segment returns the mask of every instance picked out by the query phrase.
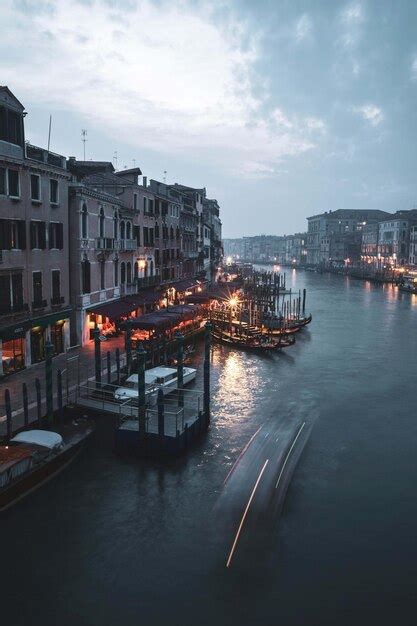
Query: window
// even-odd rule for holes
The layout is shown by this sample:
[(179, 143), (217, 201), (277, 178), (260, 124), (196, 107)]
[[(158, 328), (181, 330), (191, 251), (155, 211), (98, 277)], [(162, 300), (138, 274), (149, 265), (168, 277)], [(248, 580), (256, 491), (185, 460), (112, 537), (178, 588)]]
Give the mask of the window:
[(86, 294), (90, 293), (91, 289), (90, 282), (90, 263), (88, 259), (84, 259), (81, 264), (81, 290), (83, 294)]
[(133, 196), (133, 208), (136, 212), (137, 210), (137, 200), (138, 198), (136, 193), (134, 193)]
[(52, 280), (52, 304), (61, 302), (60, 301), (60, 270), (52, 270), (51, 274)]
[(138, 263), (137, 260), (134, 264), (134, 281), (135, 279), (135, 282), (138, 277)]
[(99, 216), (99, 237), (102, 238), (106, 235), (104, 235), (105, 229), (105, 216), (103, 207), (100, 207)]
[(115, 259), (114, 262), (114, 286), (117, 287), (119, 283), (119, 263), (118, 259)]
[(0, 167), (0, 195), (6, 195), (6, 169), (2, 167)]
[(147, 212), (147, 199), (145, 196), (143, 199), (143, 208), (145, 215)]
[(26, 247), (26, 225), (24, 220), (14, 220), (0, 219), (0, 250), (8, 250), (15, 249), (24, 250)]
[(39, 175), (35, 174), (31, 174), (30, 176), (31, 192), (31, 197), (32, 201), (40, 202), (41, 198), (41, 180)]
[(118, 215), (117, 211), (114, 212), (113, 223), (113, 236), (116, 240), (118, 237)]
[(170, 238), (171, 240), (174, 239), (174, 230), (172, 226), (170, 228)]
[(131, 239), (131, 226), (130, 222), (127, 222), (126, 225), (126, 239)]
[(122, 285), (124, 285), (126, 281), (126, 266), (124, 262), (122, 262), (121, 265), (121, 277), (120, 281)]
[(88, 235), (88, 214), (87, 207), (85, 203), (83, 203), (81, 214), (81, 238), (86, 239)]
[(16, 144), (23, 147), (22, 116), (18, 113), (0, 105), (0, 140)]
[(132, 267), (130, 262), (127, 262), (127, 280), (127, 284), (131, 284), (132, 282)]
[(120, 239), (124, 240), (125, 238), (125, 223), (126, 222), (122, 221), (120, 223)]
[(133, 237), (136, 241), (137, 242), (137, 246), (140, 246), (140, 226), (136, 225), (134, 225), (133, 228)]
[(34, 271), (32, 275), (33, 291), (33, 306), (42, 305), (42, 272), (38, 271)]
[(159, 239), (159, 225), (157, 221), (155, 224), (155, 238), (158, 239)]
[(100, 263), (100, 289), (103, 290), (105, 289), (105, 260), (101, 260)]
[(56, 249), (63, 250), (63, 223), (51, 222), (49, 225), (49, 249)]
[(149, 214), (153, 214), (154, 210), (154, 203), (153, 199), (148, 199), (148, 210)]
[(46, 226), (45, 222), (37, 221), (30, 221), (30, 235), (31, 249), (46, 249)]
[(58, 204), (59, 200), (59, 190), (58, 181), (54, 179), (50, 179), (50, 203), (53, 204)]
[(16, 198), (20, 197), (19, 172), (16, 170), (8, 169), (8, 195), (11, 197), (16, 197)]
[(176, 239), (179, 240), (180, 238), (180, 230), (178, 226), (176, 228)]
[(148, 246), (149, 242), (149, 238), (148, 229), (147, 227), (143, 227), (143, 242), (144, 246)]

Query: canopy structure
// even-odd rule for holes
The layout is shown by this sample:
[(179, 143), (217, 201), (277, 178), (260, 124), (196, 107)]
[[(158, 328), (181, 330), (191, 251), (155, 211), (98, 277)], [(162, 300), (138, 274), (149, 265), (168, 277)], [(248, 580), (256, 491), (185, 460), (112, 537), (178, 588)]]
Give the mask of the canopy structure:
[(171, 283), (170, 283), (169, 287), (174, 287), (177, 291), (182, 292), (191, 289), (196, 288), (200, 285), (198, 281), (194, 279), (183, 279), (181, 280), (175, 281)]
[(164, 314), (175, 315), (180, 315), (183, 321), (194, 319), (200, 312), (200, 308), (191, 304), (185, 304), (181, 305), (173, 305), (166, 308), (160, 312)]
[(135, 308), (148, 304), (154, 304), (158, 302), (163, 296), (162, 292), (158, 292), (153, 289), (147, 289), (131, 295), (125, 297), (125, 302), (131, 303), (135, 305)]
[(129, 314), (136, 309), (138, 305), (134, 301), (120, 300), (115, 300), (105, 303), (99, 304), (88, 309), (89, 312), (107, 317), (113, 320), (118, 319), (122, 316)]
[(61, 435), (55, 432), (40, 430), (30, 430), (26, 431), (22, 431), (11, 440), (12, 442), (17, 443), (32, 444), (44, 447), (50, 449), (60, 448), (63, 444), (63, 440)]
[(142, 330), (166, 330), (175, 326), (181, 321), (181, 315), (165, 314), (158, 312), (149, 313), (133, 319), (129, 320), (132, 328)]

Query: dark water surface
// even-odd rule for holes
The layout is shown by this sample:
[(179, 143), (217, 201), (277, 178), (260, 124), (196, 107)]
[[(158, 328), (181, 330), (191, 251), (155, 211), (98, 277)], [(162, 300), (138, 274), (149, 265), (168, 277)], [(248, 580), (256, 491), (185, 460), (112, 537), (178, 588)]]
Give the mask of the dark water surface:
[[(5, 513), (1, 521), (1, 612), (5, 624), (81, 625), (232, 624), (416, 624), (414, 602), (417, 568), (417, 445), (415, 382), (417, 367), (417, 298), (388, 287), (383, 288), (337, 276), (293, 272), (289, 275), (296, 288), (308, 287), (307, 306), (314, 318), (310, 327), (297, 336), (297, 344), (282, 355), (260, 357), (215, 346), (213, 353), (213, 421), (208, 437), (184, 459), (168, 467), (117, 458), (111, 450), (111, 432), (107, 420), (100, 425), (90, 448), (64, 473)], [(225, 567), (232, 540), (230, 520), (245, 506), (259, 470), (262, 434), (305, 421), (314, 428), (294, 473), (281, 516), (273, 521), (265, 544), (264, 518), (258, 509), (270, 499), (265, 491), (249, 520), (231, 568)], [(261, 425), (252, 463), (241, 464), (224, 491), (223, 481), (243, 448)]]

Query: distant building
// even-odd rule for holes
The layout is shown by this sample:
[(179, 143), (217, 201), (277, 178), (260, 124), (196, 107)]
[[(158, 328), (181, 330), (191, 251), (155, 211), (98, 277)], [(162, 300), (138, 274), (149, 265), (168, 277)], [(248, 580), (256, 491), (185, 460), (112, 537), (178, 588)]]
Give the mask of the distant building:
[[(360, 258), (361, 248), (358, 235), (352, 236), (353, 233), (361, 233), (365, 225), (374, 222), (378, 222), (389, 217), (388, 213), (378, 210), (365, 210), (341, 209), (334, 211), (330, 211), (307, 218), (308, 223), (307, 244), (307, 264), (316, 265), (343, 262), (351, 256), (341, 257), (345, 254), (348, 255), (351, 249), (350, 255)], [(343, 239), (342, 235), (347, 235)]]
[(409, 211), (399, 211), (379, 223), (378, 255), (383, 265), (391, 267), (403, 266), (408, 264), (410, 255), (410, 244), (411, 228), (417, 224), (417, 210), (411, 210)]

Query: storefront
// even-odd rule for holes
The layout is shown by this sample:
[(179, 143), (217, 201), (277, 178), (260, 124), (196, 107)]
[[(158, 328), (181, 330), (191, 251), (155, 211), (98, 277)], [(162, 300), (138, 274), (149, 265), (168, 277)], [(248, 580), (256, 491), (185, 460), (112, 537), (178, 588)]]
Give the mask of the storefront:
[(60, 353), (64, 352), (65, 345), (64, 338), (64, 326), (65, 320), (60, 320), (55, 323), (51, 325), (51, 341), (54, 347), (54, 355), (60, 354)]
[(69, 329), (68, 310), (47, 316), (32, 321), (32, 327), (30, 331), (30, 343), (31, 363), (34, 364), (45, 360), (45, 345), (49, 340), (53, 346), (53, 356), (57, 355), (65, 351), (66, 335)]
[(2, 329), (0, 333), (0, 376), (5, 376), (23, 369), (26, 365), (26, 332), (30, 326), (30, 322), (26, 322), (14, 326)]
[(45, 356), (45, 333), (46, 329), (41, 326), (36, 326), (31, 329), (30, 335), (31, 355), (31, 363), (34, 364), (44, 360)]

